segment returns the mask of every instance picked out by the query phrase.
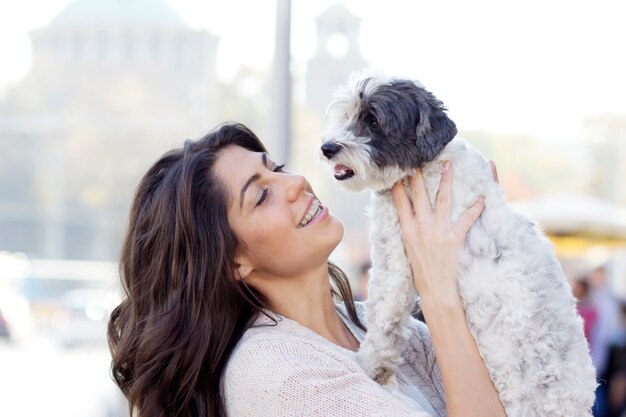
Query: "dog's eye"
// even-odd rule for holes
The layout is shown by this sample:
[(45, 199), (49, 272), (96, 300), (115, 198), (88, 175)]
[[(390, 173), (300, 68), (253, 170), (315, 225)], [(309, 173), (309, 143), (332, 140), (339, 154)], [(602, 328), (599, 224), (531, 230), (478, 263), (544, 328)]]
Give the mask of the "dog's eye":
[(375, 117), (371, 116), (368, 121), (371, 128), (377, 130), (379, 129), (379, 125)]

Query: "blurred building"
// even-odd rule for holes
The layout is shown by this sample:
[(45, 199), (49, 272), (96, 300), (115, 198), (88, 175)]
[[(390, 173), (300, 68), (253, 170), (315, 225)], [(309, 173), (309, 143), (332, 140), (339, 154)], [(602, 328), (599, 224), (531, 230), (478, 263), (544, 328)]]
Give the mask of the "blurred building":
[(626, 207), (626, 187), (623, 182), (626, 177), (626, 115), (616, 116), (607, 115), (588, 119), (585, 124), (585, 136), (594, 161), (589, 192), (594, 195)]
[(0, 107), (0, 248), (11, 251), (22, 251), (33, 257), (83, 259), (112, 259), (117, 257), (123, 224), (138, 176), (167, 149), (180, 145), (188, 134), (199, 135), (217, 121), (216, 37), (207, 32), (189, 29), (176, 12), (161, 0), (77, 0), (64, 9), (48, 26), (31, 33), (33, 52), (32, 68), (26, 77), (8, 92)]
[(541, 141), (529, 134), (515, 134), (477, 130), (477, 131), (462, 130), (458, 135), (470, 141), (473, 146), (487, 158), (495, 161), (498, 170), (500, 184), (504, 190), (509, 201), (516, 201), (534, 198), (540, 195), (558, 193), (583, 194), (588, 193), (589, 185), (589, 178), (588, 173), (592, 168), (587, 149), (578, 142), (574, 141), (569, 143)]
[(321, 115), (325, 115), (325, 110), (329, 103), (335, 90), (347, 81), (348, 75), (354, 71), (367, 67), (367, 61), (362, 57), (359, 44), (361, 19), (350, 12), (344, 5), (338, 3), (329, 7), (316, 18), (317, 44), (316, 52), (308, 64), (306, 78), (306, 101), (307, 107)]

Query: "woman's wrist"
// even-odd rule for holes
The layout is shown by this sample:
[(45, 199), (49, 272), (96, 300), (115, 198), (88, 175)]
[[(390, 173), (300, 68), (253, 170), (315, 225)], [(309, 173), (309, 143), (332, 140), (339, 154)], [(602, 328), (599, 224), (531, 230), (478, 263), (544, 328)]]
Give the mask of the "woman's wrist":
[(472, 336), (467, 323), (463, 306), (460, 297), (435, 296), (431, 293), (423, 295), (421, 301), (423, 314), (430, 331), (446, 394), (448, 416), (505, 416), (504, 410), (501, 404), (496, 390), (491, 381), (485, 364), (480, 355), (476, 342)]
[(464, 309), (458, 291), (452, 292), (443, 292), (438, 294), (433, 291), (426, 294), (420, 294), (420, 304), (425, 318), (431, 317), (431, 318), (435, 319), (439, 317), (446, 317), (451, 318), (455, 316), (465, 318)]
[(416, 267), (418, 261), (413, 261), (417, 256), (409, 257), (411, 266), (411, 271), (413, 279), (413, 284), (420, 297), (426, 300), (432, 300), (432, 304), (436, 307), (440, 304), (461, 302), (458, 285), (458, 277), (459, 273), (455, 263), (451, 264), (445, 259), (438, 258), (426, 260), (420, 268)]

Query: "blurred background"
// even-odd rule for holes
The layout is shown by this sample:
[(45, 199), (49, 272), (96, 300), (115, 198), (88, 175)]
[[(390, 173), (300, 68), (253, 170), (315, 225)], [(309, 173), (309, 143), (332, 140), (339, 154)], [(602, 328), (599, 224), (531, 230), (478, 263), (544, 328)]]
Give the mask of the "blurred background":
[(334, 91), (353, 71), (368, 67), (417, 79), (445, 103), (461, 134), (497, 164), (501, 184), (515, 207), (539, 222), (551, 239), (578, 301), (601, 384), (596, 416), (621, 416), (626, 400), (626, 82), (624, 4), (618, 1), (435, 2), (388, 0), (384, 2), (307, 0), (25, 0), (0, 3), (0, 304), (0, 416), (126, 416), (126, 405), (109, 377), (109, 356), (104, 335), (108, 314), (121, 298), (115, 264), (133, 191), (144, 171), (164, 152), (206, 132), (223, 120), (243, 121), (264, 140), (274, 158), (305, 174), (322, 200), (346, 225), (345, 239), (333, 256), (352, 278), (357, 298), (365, 299), (368, 252), (367, 194), (351, 194), (336, 187), (316, 157), (325, 126), (325, 109)]

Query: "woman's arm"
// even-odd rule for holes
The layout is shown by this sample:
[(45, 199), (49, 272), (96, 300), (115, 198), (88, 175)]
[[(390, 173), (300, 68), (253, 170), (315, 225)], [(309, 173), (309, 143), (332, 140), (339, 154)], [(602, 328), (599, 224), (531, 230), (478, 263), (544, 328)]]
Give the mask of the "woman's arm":
[(451, 206), (452, 172), (449, 162), (445, 162), (435, 210), (431, 208), (420, 169), (410, 180), (411, 199), (406, 193), (404, 185), (396, 184), (392, 190), (394, 202), (399, 216), (405, 248), (412, 269), (414, 285), (420, 295), (423, 313), (430, 331), (446, 394), (447, 413), (449, 417), (475, 417), (505, 416), (504, 410), (474, 340), (468, 328), (457, 285), (458, 265), (457, 252), (463, 247), (466, 234), (482, 212), (484, 204), (481, 198), (452, 224), (450, 220)]

